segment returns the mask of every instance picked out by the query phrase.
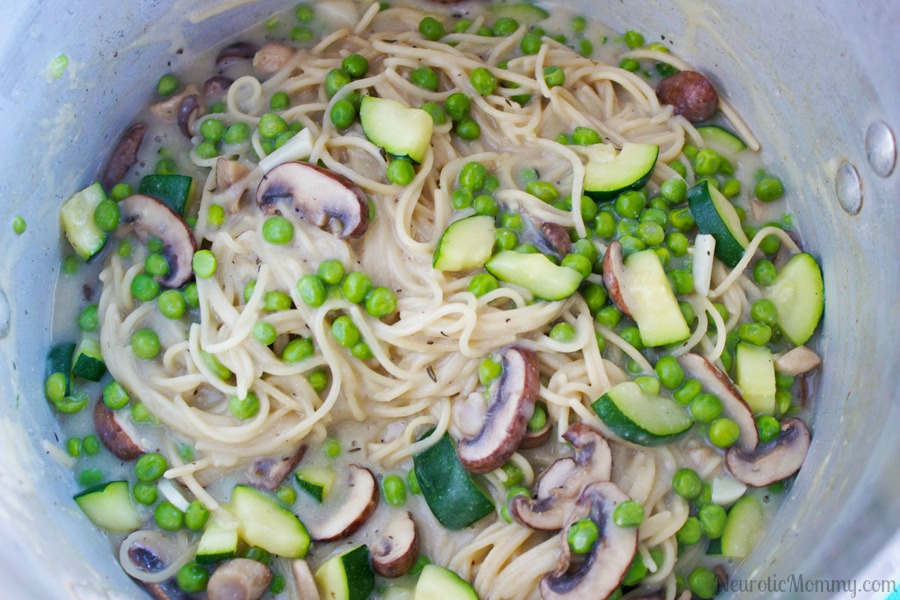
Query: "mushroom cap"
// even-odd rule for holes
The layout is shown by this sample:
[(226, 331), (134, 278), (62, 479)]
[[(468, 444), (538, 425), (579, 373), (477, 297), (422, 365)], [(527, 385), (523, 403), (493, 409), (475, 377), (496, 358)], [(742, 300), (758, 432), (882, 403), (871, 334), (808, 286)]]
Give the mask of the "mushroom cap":
[(258, 561), (244, 558), (237, 558), (226, 561), (218, 566), (208, 581), (207, 592), (209, 600), (258, 600), (266, 591), (273, 578), (273, 574), (270, 568)]
[(193, 136), (193, 126), (197, 118), (203, 114), (204, 110), (204, 106), (199, 94), (195, 93), (184, 97), (178, 108), (177, 118), (177, 122), (182, 133), (189, 139)]
[[(619, 528), (613, 521), (613, 513), (617, 505), (629, 499), (613, 482), (599, 482), (590, 484), (583, 490), (564, 530), (560, 533), (561, 547), (560, 562), (557, 571), (546, 576), (539, 582), (543, 600), (606, 598), (617, 588), (630, 567), (637, 548), (637, 528)], [(597, 527), (599, 536), (582, 563), (570, 572), (571, 552), (567, 539), (569, 530), (574, 523), (585, 518), (590, 519)]]
[(258, 50), (255, 44), (248, 42), (237, 42), (224, 47), (218, 54), (216, 60), (216, 65), (218, 69), (224, 69), (234, 64), (253, 59)]
[(521, 524), (534, 529), (550, 531), (561, 529), (574, 508), (577, 499), (587, 485), (598, 482), (608, 481), (611, 475), (612, 463), (611, 451), (605, 438), (596, 430), (584, 423), (575, 423), (562, 436), (575, 447), (575, 456), (557, 460), (541, 475), (536, 484), (536, 499), (518, 495), (509, 503), (509, 512), (511, 517)]
[(101, 179), (102, 185), (108, 190), (118, 183), (122, 181), (130, 169), (137, 161), (137, 154), (141, 146), (147, 127), (144, 123), (136, 123), (127, 129), (117, 144), (108, 161)]
[(373, 475), (369, 469), (356, 464), (347, 466), (347, 479), (349, 496), (335, 513), (319, 522), (309, 524), (307, 528), (311, 538), (316, 541), (331, 541), (343, 538), (350, 535), (365, 523), (374, 512), (377, 506), (379, 496), (377, 484)]
[(296, 51), (293, 47), (279, 42), (269, 42), (263, 46), (258, 50), (253, 58), (253, 67), (259, 72), (265, 74), (271, 74), (281, 70), (294, 55)]
[(688, 377), (696, 379), (710, 392), (719, 397), (723, 405), (723, 415), (731, 419), (739, 426), (740, 434), (738, 441), (738, 447), (745, 451), (752, 451), (758, 445), (758, 434), (752, 412), (738, 391), (727, 376), (704, 357), (693, 353), (686, 353), (677, 359)]
[(780, 373), (793, 376), (802, 375), (814, 369), (821, 363), (821, 359), (816, 353), (805, 346), (797, 346), (774, 360), (776, 370)]
[(230, 78), (219, 75), (208, 78), (205, 82), (203, 88), (204, 97), (208, 99), (211, 97), (225, 93), (230, 87), (233, 82)]
[(559, 258), (562, 258), (571, 252), (571, 242), (568, 231), (560, 224), (549, 222), (541, 222), (540, 227), (541, 237), (548, 250)]
[(258, 458), (249, 469), (249, 480), (252, 485), (274, 492), (302, 459), (307, 449), (307, 445), (301, 445), (296, 452), (283, 456), (266, 457)]
[(616, 307), (627, 317), (631, 318), (631, 313), (628, 307), (623, 293), (624, 275), (624, 266), (623, 251), (621, 243), (616, 239), (607, 248), (602, 262), (603, 280), (610, 299)]
[(161, 284), (170, 288), (180, 287), (193, 277), (192, 259), (196, 246), (191, 230), (182, 218), (164, 203), (150, 196), (136, 193), (119, 203), (122, 223), (131, 225), (140, 238), (145, 241), (151, 237), (155, 237), (161, 240), (164, 246), (163, 252), (169, 264), (169, 273), (164, 277), (157, 278)]
[(539, 447), (545, 444), (550, 439), (552, 432), (552, 424), (549, 419), (548, 419), (543, 428), (537, 431), (531, 431), (527, 430), (519, 445), (519, 449), (531, 449)]
[(784, 419), (781, 425), (781, 432), (777, 438), (748, 453), (737, 448), (730, 448), (726, 453), (725, 461), (728, 469), (736, 479), (749, 486), (763, 487), (791, 476), (801, 468), (810, 447), (810, 433), (806, 425), (799, 418)]
[(674, 113), (683, 116), (693, 124), (710, 118), (714, 115), (719, 103), (717, 91), (710, 81), (699, 72), (686, 70), (667, 77), (660, 81), (656, 90), (659, 101), (664, 104), (671, 104), (674, 108)]
[(101, 441), (114, 456), (123, 461), (131, 461), (136, 459), (146, 451), (131, 438), (116, 418), (116, 414), (101, 399), (96, 404), (93, 416), (94, 427)]
[(339, 220), (342, 226), (338, 237), (343, 238), (358, 238), (364, 234), (368, 226), (369, 210), (368, 201), (362, 190), (345, 177), (312, 164), (298, 161), (281, 164), (270, 170), (261, 180), (256, 192), (257, 203), (264, 212), (273, 213), (282, 202), (289, 202), (294, 212), (319, 227), (325, 226), (331, 219)]
[(385, 577), (394, 578), (403, 576), (411, 569), (418, 557), (418, 538), (415, 523), (410, 512), (406, 511), (394, 516), (381, 534), (370, 546), (370, 554), (373, 568), (377, 574)]
[(477, 436), (461, 439), (457, 451), (460, 462), (469, 471), (475, 473), (487, 473), (504, 465), (518, 448), (527, 430), (527, 424), (533, 412), (540, 386), (539, 369), (536, 355), (533, 351), (517, 347), (507, 347), (501, 353), (502, 375), (493, 389), (492, 398), (481, 429)]
[(154, 530), (139, 530), (130, 534), (124, 539), (119, 548), (119, 561), (124, 571), (133, 578), (144, 583), (161, 584), (173, 578), (181, 567), (193, 558), (195, 549), (189, 546), (186, 537)]

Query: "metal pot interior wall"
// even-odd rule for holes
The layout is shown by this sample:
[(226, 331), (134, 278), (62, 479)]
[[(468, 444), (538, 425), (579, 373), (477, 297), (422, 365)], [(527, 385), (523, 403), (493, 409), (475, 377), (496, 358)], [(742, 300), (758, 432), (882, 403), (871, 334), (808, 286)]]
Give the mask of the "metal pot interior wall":
[[(766, 160), (784, 174), (805, 247), (822, 260), (826, 285), (826, 318), (819, 346), (826, 359), (815, 402), (814, 441), (808, 461), (756, 554), (734, 577), (747, 579), (802, 573), (806, 577), (851, 578), (871, 563), (878, 550), (898, 543), (900, 474), (893, 462), (900, 452), (897, 348), (900, 263), (897, 259), (900, 174), (883, 175), (886, 153), (878, 139), (866, 141), (867, 127), (878, 120), (900, 129), (900, 80), (892, 58), (896, 56), (900, 10), (893, 1), (803, 3), (656, 2), (598, 3), (585, 0), (573, 3), (617, 29), (638, 28), (650, 39), (667, 36), (676, 52), (707, 73), (744, 116), (763, 143)], [(133, 597), (137, 591), (120, 570), (105, 541), (68, 498), (76, 491), (71, 474), (48, 457), (44, 444), (56, 444), (60, 431), (42, 396), (44, 358), (54, 317), (51, 299), (59, 265), (57, 207), (73, 191), (89, 183), (104, 162), (109, 148), (139, 106), (149, 101), (147, 79), (155, 80), (168, 60), (176, 72), (207, 47), (282, 8), (280, 3), (140, 0), (127, 3), (35, 1), (0, 5), (0, 237), (6, 258), (0, 267), (0, 379), (5, 385), (0, 400), (0, 520), (0, 578), (15, 597), (93, 597), (101, 590), (108, 598)], [(49, 83), (44, 74), (48, 63), (64, 51), (71, 66), (59, 80)], [(842, 187), (844, 204), (854, 205), (853, 172), (861, 180), (861, 209), (850, 215), (839, 203), (837, 188)], [(16, 214), (24, 215), (30, 227), (24, 235), (14, 236), (9, 225)]]

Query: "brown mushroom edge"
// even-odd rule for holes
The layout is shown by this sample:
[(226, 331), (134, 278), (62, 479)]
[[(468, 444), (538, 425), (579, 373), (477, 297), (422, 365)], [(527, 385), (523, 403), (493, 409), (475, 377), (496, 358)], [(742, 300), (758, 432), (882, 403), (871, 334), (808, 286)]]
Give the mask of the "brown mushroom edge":
[(500, 379), (492, 388), (491, 400), (480, 432), (476, 436), (462, 439), (459, 443), (457, 453), (461, 464), (469, 471), (475, 473), (488, 473), (504, 465), (518, 448), (527, 431), (527, 424), (533, 412), (540, 387), (539, 369), (536, 355), (533, 351), (517, 347), (507, 347), (501, 353), (502, 373)]
[[(606, 598), (618, 587), (631, 565), (637, 548), (637, 528), (620, 528), (613, 523), (613, 513), (617, 505), (630, 499), (611, 481), (589, 484), (580, 495), (574, 510), (560, 536), (561, 555), (558, 569), (541, 580), (540, 589), (543, 600), (553, 600), (593, 598)], [(597, 527), (599, 534), (598, 538), (582, 562), (573, 568), (572, 553), (567, 540), (569, 530), (575, 522), (585, 518), (590, 519)]]
[(252, 60), (258, 52), (258, 48), (255, 44), (248, 42), (237, 42), (224, 47), (218, 54), (216, 60), (216, 65), (218, 69), (225, 69), (233, 65)]
[(340, 227), (333, 226), (340, 238), (358, 238), (364, 234), (368, 226), (369, 203), (361, 189), (343, 176), (306, 162), (289, 162), (274, 167), (262, 179), (256, 191), (257, 205), (266, 213), (273, 213), (281, 207), (288, 207), (301, 217), (319, 227), (324, 227), (331, 221), (339, 221)]
[(259, 600), (267, 590), (273, 578), (272, 569), (258, 561), (244, 558), (236, 558), (220, 564), (213, 573), (208, 582), (207, 593), (209, 600)]
[(263, 457), (256, 460), (250, 468), (248, 475), (250, 483), (255, 486), (270, 491), (275, 491), (303, 458), (307, 449), (307, 445), (301, 445), (298, 450), (285, 456)]
[(358, 465), (350, 465), (347, 469), (349, 495), (340, 506), (335, 513), (320, 522), (312, 523), (307, 526), (311, 538), (316, 541), (331, 541), (343, 538), (350, 535), (362, 526), (374, 512), (377, 507), (379, 495), (378, 486), (373, 475), (369, 469)]
[(801, 468), (809, 449), (811, 438), (808, 428), (799, 418), (789, 418), (782, 422), (779, 436), (770, 442), (759, 446), (750, 453), (733, 447), (727, 451), (725, 460), (727, 468), (736, 479), (749, 486), (756, 487), (764, 487), (793, 475)]
[(716, 112), (719, 102), (718, 94), (715, 88), (705, 76), (695, 71), (681, 71), (660, 81), (656, 88), (657, 97), (661, 103), (673, 105), (675, 114), (681, 115), (692, 123), (697, 123), (711, 118)]
[(602, 261), (603, 280), (610, 299), (614, 306), (623, 313), (626, 317), (631, 318), (631, 313), (628, 307), (624, 296), (625, 274), (622, 245), (618, 240), (614, 240), (607, 248)]
[(415, 523), (410, 512), (401, 512), (394, 516), (381, 534), (370, 546), (370, 554), (373, 568), (376, 573), (384, 577), (395, 578), (403, 576), (412, 568), (418, 557), (418, 538)]
[(117, 458), (123, 461), (134, 461), (146, 451), (131, 438), (118, 421), (115, 413), (101, 399), (97, 402), (93, 415), (94, 426), (98, 436), (105, 447)]
[(164, 203), (148, 195), (135, 194), (119, 203), (121, 223), (132, 227), (140, 239), (145, 241), (154, 236), (163, 242), (163, 253), (170, 267), (168, 275), (158, 279), (162, 285), (171, 288), (177, 288), (188, 282), (193, 275), (192, 261), (196, 246), (191, 230), (184, 220)]
[(137, 161), (137, 154), (142, 144), (147, 128), (144, 123), (137, 123), (128, 128), (118, 142), (109, 159), (100, 180), (103, 186), (108, 190), (123, 180), (130, 169)]

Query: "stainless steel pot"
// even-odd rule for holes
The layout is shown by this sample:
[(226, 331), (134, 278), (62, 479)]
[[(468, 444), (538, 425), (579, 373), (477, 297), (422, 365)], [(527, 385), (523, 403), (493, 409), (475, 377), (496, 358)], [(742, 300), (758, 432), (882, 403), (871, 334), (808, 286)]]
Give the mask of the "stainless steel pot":
[[(769, 577), (855, 581), (861, 593), (864, 579), (900, 579), (900, 468), (900, 399), (897, 370), (900, 327), (900, 168), (896, 168), (895, 138), (900, 132), (900, 72), (897, 68), (900, 5), (894, 0), (791, 2), (597, 2), (575, 0), (575, 5), (619, 30), (637, 26), (652, 39), (665, 34), (677, 52), (709, 74), (745, 116), (765, 146), (766, 160), (784, 174), (806, 248), (822, 259), (826, 285), (826, 314), (820, 347), (826, 359), (815, 402), (814, 440), (809, 458), (787, 500), (752, 559), (733, 578), (760, 582)], [(71, 474), (48, 457), (44, 444), (58, 444), (59, 427), (42, 397), (44, 357), (54, 319), (52, 297), (59, 266), (57, 208), (68, 195), (93, 180), (114, 141), (140, 105), (148, 102), (146, 80), (155, 80), (169, 60), (176, 71), (210, 45), (283, 7), (279, 2), (139, 0), (129, 2), (22, 0), (0, 3), (0, 232), (5, 257), (0, 268), (0, 514), (0, 596), (11, 598), (116, 598), (140, 596), (97, 531), (68, 499), (76, 489)], [(62, 52), (71, 63), (61, 78), (50, 83), (45, 75), (48, 64)], [(757, 592), (736, 592), (734, 597), (796, 597), (795, 589), (761, 595)], [(14, 215), (25, 216), (29, 230), (17, 237), (10, 226)]]

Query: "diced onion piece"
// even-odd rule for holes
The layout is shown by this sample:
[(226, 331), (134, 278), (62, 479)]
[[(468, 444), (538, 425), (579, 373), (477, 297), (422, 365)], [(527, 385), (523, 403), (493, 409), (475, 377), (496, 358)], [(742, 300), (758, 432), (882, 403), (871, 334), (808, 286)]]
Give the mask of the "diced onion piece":
[(294, 136), (289, 139), (284, 145), (277, 149), (267, 156), (259, 161), (259, 166), (266, 172), (281, 164), (308, 158), (312, 151), (313, 142), (311, 133), (309, 129), (303, 129)]
[(715, 247), (716, 243), (715, 238), (709, 234), (700, 234), (696, 236), (693, 260), (693, 273), (694, 289), (696, 293), (702, 296), (707, 296), (709, 292), (710, 288)]
[(726, 475), (720, 475), (711, 481), (711, 501), (715, 504), (723, 506), (727, 506), (733, 503), (741, 497), (747, 491), (747, 486), (730, 476)]

